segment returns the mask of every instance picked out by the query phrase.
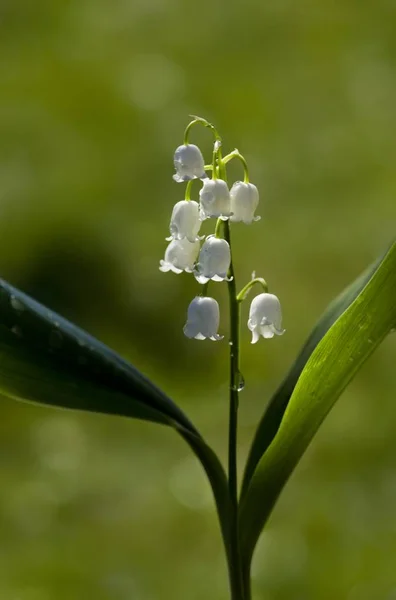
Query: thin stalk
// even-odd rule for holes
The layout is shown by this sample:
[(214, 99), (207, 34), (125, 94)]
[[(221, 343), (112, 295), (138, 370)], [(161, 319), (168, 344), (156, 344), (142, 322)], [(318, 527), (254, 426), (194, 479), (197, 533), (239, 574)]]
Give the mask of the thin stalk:
[(189, 142), (189, 137), (190, 131), (192, 127), (198, 124), (211, 129), (212, 132), (216, 140), (220, 140), (220, 137), (215, 127), (205, 119), (201, 117), (197, 116), (190, 115), (193, 119), (187, 126), (185, 130), (183, 142), (186, 146)]
[(261, 285), (264, 290), (264, 292), (268, 292), (268, 286), (266, 282), (263, 278), (254, 278), (249, 282), (247, 283), (237, 296), (237, 301), (240, 303), (244, 300), (254, 285), (257, 284)]
[(191, 199), (191, 190), (193, 182), (193, 180), (191, 180), (187, 182), (185, 193), (185, 199), (186, 201), (190, 201)]
[[(244, 595), (239, 541), (238, 520), (238, 488), (237, 465), (237, 438), (238, 416), (238, 389), (240, 376), (239, 365), (240, 344), (239, 339), (240, 317), (240, 308), (237, 298), (236, 283), (232, 258), (228, 275), (231, 280), (228, 283), (230, 318), (230, 350), (229, 421), (228, 475), (231, 504), (230, 534), (231, 550), (230, 580), (232, 600), (244, 600)], [(224, 237), (231, 247), (231, 239), (229, 221), (224, 221)]]
[(235, 158), (236, 158), (241, 161), (242, 164), (244, 169), (244, 183), (249, 183), (249, 175), (248, 166), (246, 161), (242, 154), (236, 149), (230, 153), (223, 158), (222, 160), (223, 164), (227, 164), (227, 163)]
[[(239, 392), (240, 376), (240, 342), (239, 338), (240, 322), (240, 302), (238, 301), (234, 267), (232, 257), (231, 233), (229, 220), (225, 220), (223, 224), (224, 239), (228, 242), (231, 253), (231, 259), (228, 274), (229, 312), (230, 316), (230, 338), (229, 342), (230, 352), (229, 414), (228, 476), (230, 503), (230, 554), (228, 558), (231, 595), (231, 600), (246, 600), (244, 587), (240, 549), (238, 509), (238, 485), (237, 462), (237, 441)], [(219, 176), (227, 182), (226, 166), (222, 158), (221, 145), (215, 143)], [(216, 230), (220, 229), (219, 225)], [(213, 160), (214, 169), (215, 164)]]

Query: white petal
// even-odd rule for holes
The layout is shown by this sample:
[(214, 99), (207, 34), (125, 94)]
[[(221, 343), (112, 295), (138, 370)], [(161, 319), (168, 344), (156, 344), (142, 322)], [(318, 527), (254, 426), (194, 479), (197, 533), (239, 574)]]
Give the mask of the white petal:
[(217, 238), (212, 235), (207, 237), (200, 251), (197, 269), (198, 275), (216, 281), (222, 281), (227, 277), (227, 273), (230, 265), (231, 257), (229, 245), (226, 240)]
[(225, 338), (224, 337), (224, 336), (217, 334), (215, 334), (208, 339), (211, 339), (213, 341), (219, 341)]
[(261, 334), (263, 338), (269, 339), (273, 337), (274, 337), (274, 332), (271, 326), (269, 325), (261, 325), (260, 328), (260, 334)]
[(219, 324), (219, 306), (216, 300), (212, 298), (198, 296), (192, 300), (187, 311), (187, 322), (184, 328), (184, 332), (187, 337), (195, 337), (196, 339), (211, 338), (217, 339), (218, 336), (217, 331)]
[(200, 340), (204, 340), (206, 339), (205, 336), (200, 333), (197, 333), (194, 337), (195, 339)]
[(220, 179), (209, 179), (204, 181), (203, 187), (200, 191), (200, 197), (201, 215), (208, 217), (219, 217), (227, 219), (231, 215), (230, 204), (230, 193), (226, 182)]
[(198, 255), (200, 246), (199, 241), (191, 243), (186, 239), (181, 240), (172, 240), (169, 244), (165, 252), (165, 256), (164, 260), (160, 262), (162, 271), (166, 271), (171, 270), (177, 273), (183, 271), (192, 272)]
[(231, 189), (230, 194), (231, 201), (230, 204), (233, 215), (231, 219), (234, 222), (244, 222), (245, 224), (249, 224), (258, 219), (253, 216), (259, 202), (259, 194), (256, 186), (250, 183), (240, 182), (235, 182)]
[(174, 165), (177, 173), (172, 178), (177, 182), (183, 182), (198, 178), (206, 178), (207, 176), (204, 169), (204, 160), (200, 150), (195, 144), (184, 144), (177, 148), (174, 155)]
[(272, 324), (276, 329), (281, 330), (281, 326), (282, 316), (280, 303), (278, 299), (274, 294), (262, 293), (255, 297), (252, 301), (250, 309), (249, 317), (254, 323), (263, 325)]
[(186, 239), (192, 243), (199, 240), (198, 234), (201, 224), (199, 217), (199, 207), (198, 202), (183, 200), (176, 203), (173, 209), (170, 222), (170, 228), (171, 238), (181, 240)]
[(258, 342), (259, 338), (259, 334), (256, 328), (255, 328), (251, 330), (252, 332), (252, 337), (251, 344), (254, 344)]
[(161, 260), (159, 270), (163, 272), (166, 272), (171, 271), (177, 274), (179, 274), (183, 272), (183, 270), (176, 267), (174, 265), (163, 260)]
[(191, 339), (192, 338), (194, 338), (196, 334), (195, 330), (191, 323), (187, 322), (184, 327), (183, 330), (185, 336)]
[(216, 274), (211, 278), (212, 280), (217, 282), (221, 282), (225, 280), (227, 276), (226, 274), (218, 275)]

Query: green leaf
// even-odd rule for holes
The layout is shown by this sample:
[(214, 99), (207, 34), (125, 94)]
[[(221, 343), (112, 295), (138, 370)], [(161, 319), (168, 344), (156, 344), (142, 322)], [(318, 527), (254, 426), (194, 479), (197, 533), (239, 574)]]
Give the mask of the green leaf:
[(243, 555), (245, 579), (249, 570), (252, 554), (261, 531), (283, 487), (324, 419), (344, 389), (365, 361), (396, 324), (396, 242), (381, 262), (365, 287), (348, 308), (332, 326), (314, 350), (300, 376), (285, 411), (277, 433), (257, 465), (240, 506), (241, 551)]
[(0, 391), (4, 394), (15, 398), (63, 407), (131, 417), (169, 424), (173, 421), (191, 431), (197, 431), (177, 405), (136, 369), (103, 344), (82, 330), (43, 306), (4, 281), (0, 280)]
[(255, 469), (262, 456), (272, 441), (277, 431), (296, 384), (308, 360), (318, 344), (333, 324), (358, 296), (371, 278), (384, 258), (386, 253), (367, 269), (330, 304), (312, 331), (287, 375), (272, 397), (257, 428), (245, 467), (241, 493), (242, 499), (246, 492)]
[(4, 281), (0, 279), (0, 392), (5, 395), (20, 400), (69, 409), (74, 409), (140, 419), (171, 426), (183, 437), (200, 461), (209, 479), (215, 498), (225, 545), (229, 553), (228, 531), (229, 505), (227, 481), (224, 470), (218, 458), (180, 408), (163, 392), (131, 365), (106, 346), (82, 330)]

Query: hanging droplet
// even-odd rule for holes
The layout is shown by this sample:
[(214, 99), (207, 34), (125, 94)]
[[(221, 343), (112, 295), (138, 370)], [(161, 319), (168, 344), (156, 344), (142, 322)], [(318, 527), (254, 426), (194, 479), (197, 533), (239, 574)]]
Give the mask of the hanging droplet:
[(10, 299), (10, 303), (13, 309), (17, 311), (21, 312), (25, 310), (25, 306), (22, 301), (17, 298), (13, 295), (11, 295)]
[(245, 381), (243, 376), (241, 372), (238, 372), (235, 378), (235, 382), (233, 388), (235, 391), (240, 392), (244, 389), (245, 385)]

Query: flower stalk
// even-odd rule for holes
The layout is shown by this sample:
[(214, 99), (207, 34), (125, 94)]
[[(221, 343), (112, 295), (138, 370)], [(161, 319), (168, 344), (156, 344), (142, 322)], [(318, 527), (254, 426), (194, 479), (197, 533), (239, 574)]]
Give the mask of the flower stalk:
[[(250, 309), (248, 327), (252, 334), (252, 343), (256, 343), (260, 337), (267, 338), (283, 334), (281, 323), (282, 316), (279, 300), (273, 294), (269, 294), (266, 281), (253, 273), (252, 279), (237, 293), (231, 241), (231, 223), (242, 223), (248, 226), (260, 219), (255, 213), (259, 203), (259, 193), (257, 187), (250, 182), (247, 162), (241, 153), (236, 149), (223, 157), (222, 142), (219, 133), (213, 125), (201, 117), (193, 117), (184, 132), (183, 144), (177, 148), (174, 154), (175, 174), (172, 178), (178, 183), (186, 183), (184, 200), (177, 202), (173, 209), (169, 227), (171, 236), (166, 239), (170, 242), (160, 266), (161, 271), (185, 272), (192, 273), (202, 289), (191, 302), (188, 308), (184, 333), (189, 339), (219, 341), (224, 337), (217, 332), (220, 325), (220, 310), (216, 299), (208, 295), (208, 286), (218, 286), (222, 281), (227, 281), (229, 301), (229, 408), (228, 431), (228, 485), (227, 514), (224, 540), (228, 564), (231, 600), (250, 600), (249, 577), (243, 577), (240, 544), (237, 455), (239, 394), (245, 385), (240, 370), (240, 319), (241, 305), (255, 285), (259, 285), (263, 292), (253, 299)], [(196, 124), (210, 129), (214, 139), (211, 164), (205, 164), (201, 150), (189, 141), (190, 132)], [(230, 190), (227, 181), (227, 164), (234, 159), (241, 161), (243, 168), (243, 181), (235, 181)], [(198, 202), (191, 199), (192, 184), (194, 180), (202, 181)], [(213, 219), (217, 219), (212, 235), (199, 235), (200, 229)]]
[[(228, 445), (228, 472), (229, 490), (231, 502), (230, 533), (232, 553), (230, 559), (230, 581), (232, 600), (244, 600), (243, 582), (242, 575), (238, 521), (238, 484), (237, 461), (237, 442), (240, 372), (240, 307), (237, 297), (235, 275), (231, 251), (231, 260), (228, 274), (229, 278), (228, 284), (230, 325), (230, 336), (229, 341), (230, 353), (229, 410)], [(229, 221), (225, 221), (224, 226), (224, 236), (231, 249), (231, 237)]]

